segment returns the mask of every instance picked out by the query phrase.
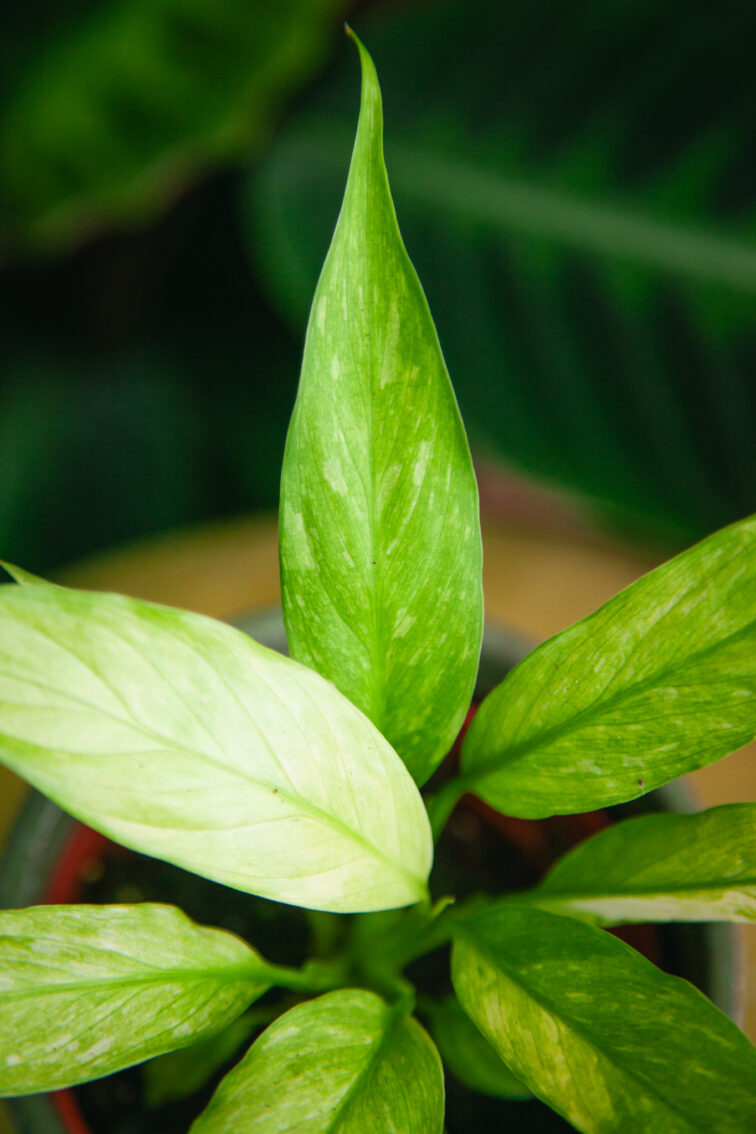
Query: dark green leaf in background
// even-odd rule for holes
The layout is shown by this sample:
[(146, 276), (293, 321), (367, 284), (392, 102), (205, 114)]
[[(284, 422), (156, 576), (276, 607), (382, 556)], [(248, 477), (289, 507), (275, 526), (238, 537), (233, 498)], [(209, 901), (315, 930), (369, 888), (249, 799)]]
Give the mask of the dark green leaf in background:
[(234, 1020), (222, 1031), (197, 1041), (182, 1049), (164, 1054), (148, 1061), (142, 1069), (145, 1103), (148, 1108), (157, 1108), (170, 1102), (188, 1098), (201, 1089), (242, 1047), (255, 1031), (259, 1029), (263, 1021), (267, 1023), (271, 1017), (270, 1009), (253, 1010)]
[(0, 442), (0, 555), (43, 572), (79, 557), (175, 527), (204, 523), (215, 517), (276, 506), (286, 430), (295, 394), (301, 347), (260, 298), (242, 255), (231, 219), (234, 195), (230, 176), (197, 189), (154, 232), (99, 242), (71, 259), (5, 271), (6, 301), (0, 315)]
[[(357, 28), (372, 48), (386, 95), (387, 163), (406, 242), (426, 289), (473, 443), (529, 471), (586, 493), (611, 513), (679, 539), (702, 534), (756, 509), (756, 397), (753, 305), (756, 294), (756, 188), (752, 144), (756, 113), (756, 80), (750, 47), (756, 34), (756, 10), (733, 0), (712, 6), (707, 0), (632, 0), (608, 5), (601, 0), (566, 5), (547, 0), (385, 6)], [(338, 207), (350, 142), (347, 60), (318, 97), (283, 129), (249, 185), (248, 206), (253, 257), (281, 307), (301, 329)]]
[(381, 96), (372, 62), (360, 46), (363, 70), (362, 106), (344, 204), (313, 303), (298, 396), (287, 441), (281, 491), (281, 569), (284, 612), (291, 654), (326, 676), (368, 716), (401, 755), (417, 783), (423, 783), (452, 744), (469, 704), (477, 671), (482, 631), (481, 541), (476, 484), (466, 438), (424, 294), (401, 241), (383, 163)]
[(39, 534), (28, 539), (26, 533), (29, 514), (39, 516), (55, 468), (60, 442), (61, 421), (65, 415), (66, 401), (61, 384), (51, 380), (41, 367), (14, 367), (12, 374), (0, 388), (0, 543), (6, 552), (24, 542), (29, 561), (37, 557), (46, 537), (44, 520), (38, 528)]
[(452, 961), (454, 987), (463, 1006), (514, 1073), (536, 1094), (585, 1134), (741, 1134), (756, 1127), (756, 1051), (737, 1027), (688, 982), (665, 974), (624, 943), (594, 927), (532, 909), (502, 906), (468, 920), (460, 930)]
[(14, 79), (4, 96), (0, 122), (0, 188), (5, 238), (36, 246), (57, 247), (109, 224), (135, 224), (156, 212), (201, 171), (241, 159), (266, 138), (282, 100), (322, 60), (344, 0), (119, 0), (77, 10), (66, 26), (58, 12), (31, 52), (27, 44), (24, 67), (13, 66)]
[(756, 733), (756, 521), (755, 517), (726, 528), (638, 580), (587, 618), (550, 639), (527, 657), (483, 702), (465, 737), (461, 759), (464, 784), (491, 805), (510, 815), (530, 818), (584, 811), (630, 800), (683, 774), (719, 759), (750, 741)]

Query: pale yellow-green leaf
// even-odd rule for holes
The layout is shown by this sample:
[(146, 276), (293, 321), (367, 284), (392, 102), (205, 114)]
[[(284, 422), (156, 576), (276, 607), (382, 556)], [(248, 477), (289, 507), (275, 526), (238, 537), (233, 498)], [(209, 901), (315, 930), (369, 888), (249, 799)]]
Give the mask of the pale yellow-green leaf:
[(433, 849), (421, 797), (401, 761), (371, 723), (329, 683), (303, 666), (261, 646), (238, 631), (210, 619), (133, 600), (32, 583), (0, 587), (0, 760), (80, 819), (119, 842), (241, 890), (303, 906), (343, 912), (402, 906), (423, 899)]
[(147, 903), (139, 905), (91, 906), (49, 906), (0, 912), (0, 1095), (13, 1096), (52, 1090), (102, 1076), (168, 1051), (183, 1047), (198, 1037), (222, 1029), (271, 986), (275, 976), (258, 954), (241, 940), (224, 931), (197, 926), (174, 907)]

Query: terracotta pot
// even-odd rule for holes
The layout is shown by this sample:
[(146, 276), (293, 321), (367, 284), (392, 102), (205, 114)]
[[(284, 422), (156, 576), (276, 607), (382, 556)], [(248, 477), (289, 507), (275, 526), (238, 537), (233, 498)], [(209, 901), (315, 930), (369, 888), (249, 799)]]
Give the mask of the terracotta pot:
[[(229, 890), (120, 847), (71, 818), (39, 794), (31, 790), (17, 820), (0, 865), (0, 908), (81, 901), (150, 900), (173, 901), (199, 920), (223, 926), (248, 937), (266, 954), (260, 932), (273, 938), (266, 952), (281, 963), (297, 963), (305, 956), (308, 919), (301, 911), (234, 892), (232, 904), (226, 901)], [(618, 818), (650, 810), (689, 810), (687, 794), (676, 784), (630, 804), (600, 812), (535, 821), (503, 817), (472, 796), (462, 799), (439, 843), (435, 869), (441, 892), (465, 893), (482, 888), (493, 892), (532, 885), (565, 850)], [(138, 1068), (74, 1089), (8, 1101), (17, 1134), (141, 1134), (185, 1132), (213, 1089), (192, 1100), (146, 1114), (140, 1110)], [(660, 966), (692, 981), (728, 1014), (737, 1019), (737, 938), (729, 925), (631, 926), (619, 934)], [(450, 1134), (465, 1130), (526, 1125), (529, 1130), (566, 1131), (572, 1128), (540, 1103), (507, 1103), (474, 1095), (449, 1078), (447, 1128)], [(478, 701), (528, 652), (528, 643), (495, 627), (487, 627), (476, 693)], [(265, 611), (238, 619), (237, 625), (258, 640), (285, 653), (286, 645), (280, 611)], [(448, 980), (446, 958), (436, 955), (418, 975), (432, 986)], [(280, 951), (288, 943), (288, 956)]]

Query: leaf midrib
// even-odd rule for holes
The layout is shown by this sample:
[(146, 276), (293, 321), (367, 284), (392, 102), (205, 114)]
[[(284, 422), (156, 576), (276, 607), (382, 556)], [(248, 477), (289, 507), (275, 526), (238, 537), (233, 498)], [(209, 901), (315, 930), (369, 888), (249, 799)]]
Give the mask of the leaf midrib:
[(135, 974), (98, 980), (86, 979), (79, 981), (40, 983), (27, 986), (0, 990), (0, 1009), (3, 1005), (32, 997), (41, 997), (63, 993), (77, 993), (81, 991), (99, 991), (106, 994), (109, 990), (137, 985), (146, 987), (179, 983), (188, 985), (205, 982), (271, 986), (263, 973), (256, 975), (247, 967), (237, 965), (228, 968), (192, 969), (164, 969), (152, 974)]
[(372, 1076), (374, 1069), (380, 1061), (393, 1038), (402, 1017), (398, 1012), (391, 1013), (387, 1006), (383, 1008), (388, 1017), (384, 1030), (371, 1045), (369, 1057), (363, 1064), (349, 1087), (332, 1113), (328, 1130), (323, 1134), (338, 1134), (343, 1119), (353, 1107), (366, 1081)]
[(704, 882), (681, 883), (641, 886), (635, 886), (626, 890), (619, 889), (612, 891), (600, 890), (594, 891), (572, 888), (568, 890), (547, 889), (530, 891), (533, 900), (552, 899), (559, 902), (576, 900), (610, 900), (639, 897), (673, 898), (676, 894), (694, 893), (715, 895), (724, 890), (736, 890), (743, 887), (756, 886), (756, 873), (751, 877), (732, 879), (708, 879)]
[[(367, 430), (369, 470), (368, 474), (369, 494), (368, 506), (371, 603), (373, 614), (373, 638), (370, 656), (371, 688), (371, 720), (382, 732), (386, 732), (387, 706), (385, 633), (383, 611), (382, 546), (379, 533), (377, 452), (374, 407), (374, 399), (380, 395), (376, 378), (375, 339), (368, 331), (366, 347), (368, 366)], [(385, 174), (382, 133), (382, 108), (380, 113), (379, 136), (377, 143), (370, 131), (370, 125), (361, 107), (358, 133), (365, 132), (357, 142), (363, 146), (363, 169), (354, 171), (356, 177), (350, 191), (356, 195), (357, 187), (365, 198), (363, 207), (356, 209), (365, 229), (362, 281), (364, 302), (360, 314), (364, 330), (365, 308), (370, 308), (370, 325), (377, 323), (372, 317), (374, 276), (371, 234), (374, 211), (378, 206), (375, 197), (384, 190)], [(348, 255), (348, 231), (355, 224), (350, 215), (349, 225), (345, 224), (343, 236), (345, 247), (342, 254)], [(345, 220), (347, 205), (351, 206), (351, 201), (345, 196)], [(377, 176), (372, 173), (377, 159), (378, 165)], [(352, 298), (359, 305), (357, 295)]]

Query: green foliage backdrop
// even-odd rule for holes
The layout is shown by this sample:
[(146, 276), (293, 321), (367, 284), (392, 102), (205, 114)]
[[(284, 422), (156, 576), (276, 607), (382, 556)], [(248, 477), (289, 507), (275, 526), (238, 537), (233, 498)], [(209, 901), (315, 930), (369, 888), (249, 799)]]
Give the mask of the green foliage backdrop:
[(341, 0), (203, 0), (115, 0), (73, 9), (68, 25), (53, 19), (53, 34), (43, 37), (9, 86), (0, 120), (0, 187), (6, 240), (54, 247), (110, 223), (139, 223), (175, 194), (179, 186), (216, 165), (239, 159), (261, 145), (282, 97), (322, 60), (332, 16), (344, 6)]
[[(362, 32), (374, 53), (386, 95), (386, 158), (402, 229), (428, 295), (466, 421), (477, 444), (538, 475), (580, 490), (612, 512), (687, 538), (753, 510), (756, 475), (753, 302), (756, 290), (753, 135), (756, 89), (749, 56), (756, 20), (743, 6), (646, 2), (556, 4), (548, 0), (511, 0), (506, 3), (404, 5), (380, 10)], [(250, 182), (248, 206), (254, 256), (281, 308), (298, 328), (303, 322), (333, 223), (350, 144), (350, 61), (346, 58), (317, 98), (287, 124)]]
[(756, 245), (754, 239), (756, 80), (750, 58), (756, 12), (734, 0), (713, 7), (704, 0), (584, 0), (565, 6), (550, 0), (405, 0), (401, 3), (316, 0), (75, 0), (31, 6), (16, 0), (7, 7), (0, 53), (0, 339), (0, 543), (3, 553), (39, 569), (162, 528), (276, 503), (285, 427), (295, 393), (303, 332), (317, 272), (334, 228), (358, 103), (358, 75), (340, 26), (347, 15), (376, 57), (386, 100), (386, 157), (402, 230), (425, 287), (475, 451), (578, 494), (612, 521), (672, 547), (754, 510), (756, 473), (753, 300), (756, 293)]

